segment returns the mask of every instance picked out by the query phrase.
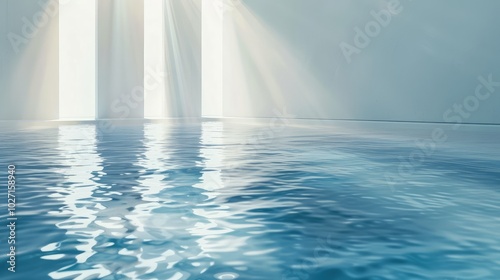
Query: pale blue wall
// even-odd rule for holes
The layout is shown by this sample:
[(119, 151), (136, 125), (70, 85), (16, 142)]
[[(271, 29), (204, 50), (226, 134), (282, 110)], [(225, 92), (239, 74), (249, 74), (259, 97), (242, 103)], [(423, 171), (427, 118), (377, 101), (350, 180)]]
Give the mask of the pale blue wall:
[[(273, 110), (285, 108), (288, 112), (300, 118), (424, 121), (436, 122), (457, 120), (455, 112), (444, 119), (443, 114), (456, 103), (461, 103), (468, 95), (473, 95), (478, 84), (478, 76), (492, 74), (494, 80), (500, 81), (500, 35), (498, 31), (500, 2), (494, 0), (472, 1), (465, 0), (449, 1), (421, 0), (417, 1), (401, 0), (402, 11), (393, 18), (360, 54), (353, 55), (351, 63), (347, 62), (339, 46), (342, 41), (353, 44), (355, 26), (362, 27), (374, 19), (370, 13), (387, 8), (387, 1), (315, 0), (241, 0), (242, 4), (226, 15), (224, 34), (225, 45), (224, 74), (224, 115), (228, 117), (273, 117)], [(480, 101), (480, 107), (461, 121), (472, 123), (500, 123), (500, 87), (488, 99)], [(245, 69), (244, 75), (237, 71), (238, 63), (242, 63)], [(268, 40), (269, 33), (279, 42)], [(235, 51), (239, 52), (241, 62), (236, 59)], [(282, 61), (283, 67), (275, 66)], [(267, 74), (266, 69), (275, 69)], [(297, 79), (302, 73), (304, 78)]]
[(58, 69), (59, 65), (58, 54), (58, 24), (57, 5), (45, 5), (50, 1), (30, 0), (0, 0), (0, 62), (1, 66), (0, 91), (0, 120), (50, 120), (58, 118)]

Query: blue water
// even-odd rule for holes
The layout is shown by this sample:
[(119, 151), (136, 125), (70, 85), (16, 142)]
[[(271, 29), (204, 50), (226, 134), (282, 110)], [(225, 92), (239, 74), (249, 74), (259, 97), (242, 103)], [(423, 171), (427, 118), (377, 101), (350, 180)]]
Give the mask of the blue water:
[[(396, 279), (500, 279), (500, 128), (492, 126), (470, 126), (455, 127), (436, 124), (420, 125), (412, 124), (300, 122), (281, 125), (263, 120), (258, 122), (226, 120), (197, 123), (162, 123), (114, 124), (103, 130), (101, 124), (29, 123), (0, 125), (0, 168), (4, 169), (0, 203), (0, 222), (7, 224), (6, 186), (7, 166), (15, 163), (17, 188), (16, 273), (7, 271), (7, 226), (0, 227), (0, 279), (261, 279), (265, 280)], [(427, 143), (436, 127), (446, 132), (447, 139), (434, 145)]]

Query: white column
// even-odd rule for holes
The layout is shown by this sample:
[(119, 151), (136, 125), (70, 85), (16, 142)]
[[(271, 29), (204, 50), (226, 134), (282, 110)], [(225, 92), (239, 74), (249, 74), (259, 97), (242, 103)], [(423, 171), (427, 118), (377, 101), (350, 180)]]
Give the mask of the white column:
[(59, 119), (95, 119), (96, 85), (96, 0), (68, 0), (60, 2), (59, 49), (60, 58), (59, 63)]
[(222, 42), (223, 38), (223, 26), (224, 4), (221, 0), (203, 0), (202, 3), (202, 117), (222, 117), (223, 107), (223, 101), (222, 97), (223, 87), (223, 46)]
[(144, 55), (144, 80), (145, 94), (144, 107), (145, 109), (144, 114), (146, 118), (160, 118), (164, 117), (166, 87), (165, 83), (166, 79), (165, 50), (165, 34), (164, 11), (164, 0), (148, 0), (144, 2)]

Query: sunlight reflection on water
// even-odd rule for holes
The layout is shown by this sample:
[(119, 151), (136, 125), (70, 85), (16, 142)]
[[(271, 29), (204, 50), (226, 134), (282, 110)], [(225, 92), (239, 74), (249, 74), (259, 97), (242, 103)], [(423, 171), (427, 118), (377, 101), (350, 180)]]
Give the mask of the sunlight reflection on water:
[(493, 279), (500, 275), (500, 248), (495, 234), (500, 231), (499, 170), (498, 143), (465, 144), (475, 150), (461, 148), (460, 141), (448, 143), (423, 165), (420, 172), (393, 188), (385, 183), (383, 175), (399, 166), (398, 155), (406, 155), (415, 147), (406, 139), (334, 129), (293, 126), (272, 138), (249, 144), (247, 139), (259, 134), (262, 125), (209, 121), (181, 125), (154, 123), (118, 126), (112, 134), (99, 135), (94, 124), (60, 125), (37, 130), (15, 128), (16, 134), (5, 135), (0, 151), (6, 162), (16, 162), (21, 187), (19, 210), (25, 227), (19, 227), (20, 270), (14, 279), (125, 279), (366, 279), (373, 277), (384, 279), (406, 279), (418, 275), (419, 279), (444, 279), (461, 275), (459, 279)]

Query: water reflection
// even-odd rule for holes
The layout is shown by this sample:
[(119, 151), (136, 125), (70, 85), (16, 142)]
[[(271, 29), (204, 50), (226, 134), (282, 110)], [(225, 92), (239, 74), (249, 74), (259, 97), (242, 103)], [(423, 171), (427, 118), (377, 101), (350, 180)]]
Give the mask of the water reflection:
[[(202, 125), (200, 156), (201, 160), (198, 165), (204, 169), (199, 183), (193, 187), (201, 189), (206, 198), (193, 207), (193, 213), (201, 220), (192, 227), (188, 229), (191, 235), (196, 236), (199, 245), (205, 254), (215, 260), (220, 260), (221, 254), (224, 253), (238, 252), (240, 248), (245, 244), (246, 236), (235, 237), (230, 234), (235, 231), (228, 220), (232, 215), (230, 207), (222, 203), (218, 204), (216, 198), (221, 194), (220, 192), (224, 187), (224, 183), (222, 179), (222, 171), (224, 167), (224, 126), (222, 122), (204, 122)], [(205, 273), (208, 275), (213, 275), (220, 270), (229, 269), (224, 267), (225, 263), (212, 261), (211, 263), (212, 269)]]
[(500, 229), (498, 213), (498, 143), (482, 144), (473, 152), (451, 142), (448, 149), (441, 149), (422, 166), (422, 173), (416, 173), (403, 189), (392, 190), (384, 182), (384, 172), (398, 168), (397, 155), (410, 153), (414, 147), (398, 138), (347, 134), (294, 127), (265, 141), (248, 141), (261, 134), (263, 126), (226, 122), (209, 121), (199, 124), (170, 124), (118, 125), (112, 133), (98, 135), (94, 125), (59, 126), (55, 129), (18, 130), (15, 135), (3, 135), (10, 145), (0, 145), (0, 153), (9, 161), (17, 160), (22, 190), (19, 207), (26, 227), (19, 227), (19, 240), (30, 240), (29, 245), (19, 246), (20, 261), (30, 271), (20, 273), (22, 279), (42, 278), (63, 279), (284, 279), (367, 279), (382, 275), (395, 279), (411, 277), (413, 271), (425, 279), (452, 277), (458, 271), (466, 278), (478, 277), (496, 279), (493, 275), (500, 275), (496, 265), (500, 250), (495, 233)]
[(59, 163), (62, 167), (61, 172), (64, 176), (64, 181), (53, 188), (49, 197), (59, 200), (62, 205), (57, 211), (51, 211), (47, 214), (66, 217), (66, 219), (55, 224), (59, 228), (66, 231), (66, 238), (58, 242), (50, 243), (40, 249), (44, 254), (41, 258), (52, 260), (75, 258), (75, 263), (52, 272), (48, 275), (55, 279), (61, 279), (69, 277), (76, 279), (88, 279), (92, 277), (102, 277), (112, 273), (100, 263), (89, 267), (85, 265), (89, 258), (96, 254), (94, 247), (97, 243), (97, 238), (105, 231), (93, 226), (97, 218), (96, 214), (105, 207), (94, 198), (95, 191), (100, 187), (93, 179), (94, 173), (102, 171), (102, 161), (96, 151), (96, 135), (95, 126), (89, 125), (87, 126), (60, 126), (58, 139)]

